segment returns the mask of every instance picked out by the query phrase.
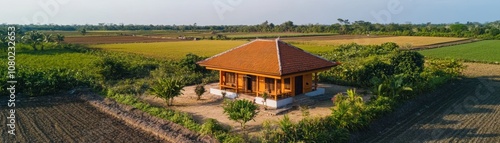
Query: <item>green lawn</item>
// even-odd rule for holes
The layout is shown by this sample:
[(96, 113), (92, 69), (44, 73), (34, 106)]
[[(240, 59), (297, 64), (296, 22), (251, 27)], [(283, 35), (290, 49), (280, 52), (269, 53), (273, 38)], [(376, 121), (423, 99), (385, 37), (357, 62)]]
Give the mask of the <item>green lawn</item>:
[(477, 42), (472, 43), (459, 45), (440, 48), (418, 51), (422, 54), (427, 57), (436, 58), (451, 58), (469, 61), (488, 62), (500, 62), (500, 40), (487, 40), (483, 41)]

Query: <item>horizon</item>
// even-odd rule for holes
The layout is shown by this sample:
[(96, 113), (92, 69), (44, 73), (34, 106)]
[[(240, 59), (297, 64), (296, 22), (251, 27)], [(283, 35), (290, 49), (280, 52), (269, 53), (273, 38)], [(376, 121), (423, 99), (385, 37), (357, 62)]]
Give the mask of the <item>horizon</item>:
[[(278, 0), (269, 2), (261, 0), (248, 1), (244, 0), (216, 0), (166, 1), (148, 0), (140, 2), (131, 0), (125, 0), (121, 2), (89, 0), (85, 1), (65, 0), (49, 0), (34, 2), (27, 0), (11, 0), (12, 4), (0, 10), (4, 15), (0, 15), (1, 23), (26, 25), (33, 24), (42, 25), (46, 24), (61, 25), (98, 25), (99, 23), (132, 25), (195, 25), (204, 26), (227, 25), (255, 25), (267, 21), (274, 24), (280, 24), (290, 20), (296, 25), (303, 25), (314, 24), (327, 25), (338, 23), (337, 18), (347, 19), (352, 22), (357, 21), (365, 21), (373, 23), (424, 24), (429, 22), (433, 24), (447, 24), (473, 22), (486, 23), (500, 20), (495, 14), (500, 12), (495, 6), (500, 5), (500, 1), (486, 0), (479, 2), (472, 2), (464, 0), (439, 0), (435, 1), (429, 0), (418, 1), (412, 0), (397, 0), (367, 1), (355, 0), (351, 1), (337, 0), (330, 1), (324, 0), (314, 0), (310, 1), (296, 0), (292, 1)], [(260, 9), (255, 10), (256, 6)]]

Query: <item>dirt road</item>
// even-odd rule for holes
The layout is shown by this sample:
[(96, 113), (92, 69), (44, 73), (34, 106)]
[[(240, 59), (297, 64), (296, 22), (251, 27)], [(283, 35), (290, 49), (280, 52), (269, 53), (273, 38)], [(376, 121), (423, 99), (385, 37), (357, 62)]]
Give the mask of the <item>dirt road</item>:
[(0, 102), (0, 120), (1, 126), (0, 137), (0, 142), (164, 142), (152, 135), (137, 129), (132, 128), (126, 125), (121, 121), (111, 116), (101, 112), (84, 101), (74, 96), (48, 96), (32, 98), (27, 98), (17, 97), (16, 110), (16, 136), (8, 135), (6, 126), (8, 113), (7, 105), (7, 97), (3, 96), (0, 99), (5, 102)]

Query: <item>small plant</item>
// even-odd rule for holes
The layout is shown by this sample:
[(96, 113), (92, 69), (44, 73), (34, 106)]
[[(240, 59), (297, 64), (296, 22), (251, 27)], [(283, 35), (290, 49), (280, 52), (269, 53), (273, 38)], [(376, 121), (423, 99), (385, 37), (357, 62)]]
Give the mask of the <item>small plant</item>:
[(165, 100), (169, 106), (172, 105), (174, 97), (176, 97), (180, 95), (182, 95), (184, 84), (182, 81), (182, 80), (171, 78), (164, 78), (162, 79), (158, 79), (153, 85), (150, 90), (151, 93), (156, 95), (161, 98), (165, 99)]
[(245, 123), (246, 123), (251, 120), (255, 120), (254, 119), (258, 112), (257, 113), (258, 106), (256, 105), (252, 102), (248, 100), (239, 100), (233, 101), (229, 100), (225, 100), (223, 107), (225, 115), (226, 114), (227, 114), (229, 119), (240, 123), (242, 129), (245, 129)]
[(228, 94), (224, 91), (222, 91), (221, 94), (223, 99), (225, 99), (226, 94)]
[(198, 98), (196, 99), (199, 100), (200, 100), (202, 95), (206, 92), (206, 90), (203, 84), (198, 84), (200, 85), (196, 85), (195, 92)]
[(307, 105), (303, 105), (299, 106), (299, 107), (302, 114), (302, 116), (307, 117), (310, 115), (309, 108)]
[(264, 101), (262, 101), (265, 107), (266, 110), (267, 108), (267, 99), (269, 95), (267, 92), (264, 92), (262, 96), (263, 100)]

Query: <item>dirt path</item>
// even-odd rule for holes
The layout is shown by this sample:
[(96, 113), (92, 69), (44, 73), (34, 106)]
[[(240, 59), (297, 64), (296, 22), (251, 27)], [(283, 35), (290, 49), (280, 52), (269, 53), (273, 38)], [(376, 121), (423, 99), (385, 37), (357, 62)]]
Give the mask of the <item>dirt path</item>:
[[(126, 125), (121, 121), (107, 114), (101, 112), (97, 109), (75, 96), (62, 96), (50, 96), (27, 98), (18, 97), (16, 105), (16, 137), (9, 134), (4, 126), (7, 122), (8, 110), (5, 102), (0, 102), (0, 122), (2, 125), (0, 142), (163, 142), (157, 137)], [(6, 97), (2, 96), (0, 101), (7, 101)]]
[[(443, 87), (432, 93), (423, 96), (407, 103), (393, 113), (376, 121), (371, 127), (372, 130), (367, 132), (363, 135), (359, 135), (351, 142), (454, 142), (499, 142), (500, 140), (500, 104), (500, 65), (494, 65), (470, 63), (465, 64), (469, 67), (463, 72), (469, 77)], [(363, 137), (367, 137), (360, 140), (355, 140)]]
[[(141, 96), (141, 99), (155, 106), (162, 106), (166, 108), (171, 108), (179, 111), (186, 112), (193, 116), (197, 122), (202, 122), (208, 118), (212, 118), (222, 123), (223, 125), (231, 127), (233, 132), (243, 132), (240, 128), (240, 124), (234, 121), (228, 119), (227, 115), (223, 113), (222, 103), (223, 99), (219, 96), (212, 95), (207, 92), (202, 95), (202, 100), (196, 100), (197, 98), (194, 92), (194, 86), (186, 86), (182, 95), (174, 99), (174, 106), (167, 107), (163, 99), (157, 98), (151, 95), (147, 95)], [(272, 121), (277, 121), (284, 117), (284, 114), (272, 115), (264, 110), (262, 105), (254, 121), (249, 121), (246, 125), (246, 129), (250, 135), (257, 135), (260, 131), (262, 123), (267, 120)], [(320, 102), (317, 102), (309, 108), (310, 116), (326, 116), (331, 114), (331, 108), (334, 104), (328, 99)], [(337, 93), (346, 91), (348, 87), (326, 84), (320, 84), (319, 87), (327, 89), (325, 94), (332, 96)], [(286, 113), (292, 121), (297, 122), (304, 118), (300, 110), (291, 110)], [(206, 86), (207, 91), (210, 87), (217, 88), (217, 84), (210, 84)]]

